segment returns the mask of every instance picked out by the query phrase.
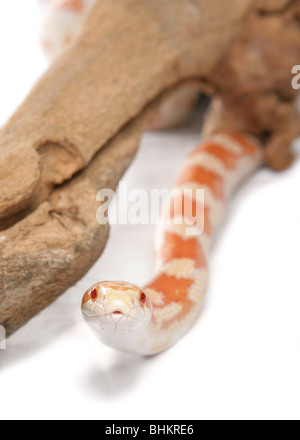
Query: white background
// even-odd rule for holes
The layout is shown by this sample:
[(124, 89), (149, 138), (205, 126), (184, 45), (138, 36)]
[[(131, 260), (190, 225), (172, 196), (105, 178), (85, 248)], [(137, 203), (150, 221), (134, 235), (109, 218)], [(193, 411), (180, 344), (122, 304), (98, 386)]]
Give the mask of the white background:
[[(153, 270), (152, 260), (153, 228), (125, 226), (112, 228), (110, 241), (105, 253), (86, 277), (57, 301), (7, 341), (7, 351), (0, 351), (0, 419), (35, 418), (158, 419), (251, 419), (300, 418), (300, 269), (300, 207), (299, 200), (300, 178), (300, 163), (299, 158), (293, 168), (279, 175), (263, 169), (240, 190), (229, 208), (228, 215), (211, 255), (211, 278), (205, 308), (197, 324), (187, 336), (167, 353), (150, 359), (142, 359), (117, 352), (103, 346), (96, 340), (82, 321), (80, 307), (82, 294), (93, 283), (103, 279), (121, 279), (143, 284), (150, 278)], [(26, 94), (34, 82), (47, 66), (37, 43), (37, 31), (40, 18), (36, 0), (11, 0), (0, 3), (0, 124), (4, 123)], [(126, 177), (132, 187), (151, 188), (170, 187), (181, 159), (197, 144), (200, 130), (195, 125), (163, 134), (146, 135), (139, 155)]]

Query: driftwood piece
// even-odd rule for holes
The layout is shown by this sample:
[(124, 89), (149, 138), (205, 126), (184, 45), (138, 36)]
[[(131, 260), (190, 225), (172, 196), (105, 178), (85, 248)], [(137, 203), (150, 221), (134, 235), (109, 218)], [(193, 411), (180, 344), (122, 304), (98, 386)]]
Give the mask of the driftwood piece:
[(256, 2), (257, 10), (261, 12), (268, 12), (266, 13), (275, 12), (280, 12), (289, 5), (291, 4), (291, 0), (256, 0)]
[(299, 1), (273, 0), (150, 0), (104, 0), (96, 3), (87, 18), (81, 35), (71, 48), (56, 61), (0, 133), (0, 323), (10, 335), (82, 277), (100, 255), (107, 241), (108, 227), (96, 223), (96, 193), (102, 188), (114, 188), (134, 156), (142, 133), (170, 93), (186, 82), (195, 81), (195, 87), (216, 94), (204, 127), (207, 134), (224, 128), (247, 131), (260, 137), (266, 144), (269, 165), (275, 169), (283, 169), (291, 163), (290, 143), (298, 132), (299, 119), (295, 109), (296, 92), (291, 87), (290, 71), (292, 66), (300, 62)]
[(122, 129), (115, 138), (104, 147), (87, 167), (73, 179), (53, 191), (48, 200), (42, 203), (34, 212), (12, 227), (0, 233), (0, 324), (5, 327), (7, 336), (11, 334), (53, 301), (63, 292), (79, 280), (99, 258), (107, 241), (109, 229), (108, 225), (99, 225), (96, 220), (96, 213), (100, 203), (96, 201), (97, 192), (102, 188), (115, 189), (121, 177), (135, 155), (145, 126), (150, 122), (165, 98), (169, 95), (170, 91), (150, 105), (132, 122)]
[(259, 10), (248, 15), (243, 30), (226, 55), (226, 60), (222, 60), (211, 73), (210, 80), (218, 92), (214, 100), (207, 118), (205, 132), (209, 134), (222, 130), (235, 130), (251, 133), (261, 138), (267, 148), (267, 160), (270, 167), (276, 170), (286, 169), (292, 162), (294, 158), (291, 146), (294, 139), (300, 132), (300, 126), (299, 115), (296, 104), (297, 91), (293, 89), (291, 82), (292, 78), (291, 71), (293, 66), (299, 64), (300, 56), (300, 0), (292, 1), (274, 1), (260, 2)]
[(139, 114), (145, 106), (166, 89), (188, 79), (205, 77), (220, 59), (241, 27), (243, 17), (249, 8), (250, 0), (224, 0), (220, 10), (218, 0), (207, 2), (203, 0), (153, 0), (112, 0), (97, 2), (90, 12), (80, 37), (69, 51), (57, 60), (36, 86), (23, 104), (0, 133), (0, 183), (2, 190), (0, 196), (0, 217), (3, 221), (2, 228), (7, 226), (7, 218), (23, 211), (26, 215), (47, 198), (54, 186), (61, 184), (87, 165), (100, 148), (104, 145), (127, 123)]

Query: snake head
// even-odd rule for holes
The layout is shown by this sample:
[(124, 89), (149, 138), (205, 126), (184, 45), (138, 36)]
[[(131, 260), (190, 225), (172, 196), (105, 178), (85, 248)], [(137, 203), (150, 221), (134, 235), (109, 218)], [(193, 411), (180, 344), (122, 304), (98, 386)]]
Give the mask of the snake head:
[(152, 315), (152, 304), (150, 299), (138, 286), (122, 282), (102, 282), (91, 287), (85, 294), (82, 301), (82, 311), (84, 319), (98, 337), (103, 342), (111, 345), (111, 338), (114, 338), (139, 334), (149, 325)]

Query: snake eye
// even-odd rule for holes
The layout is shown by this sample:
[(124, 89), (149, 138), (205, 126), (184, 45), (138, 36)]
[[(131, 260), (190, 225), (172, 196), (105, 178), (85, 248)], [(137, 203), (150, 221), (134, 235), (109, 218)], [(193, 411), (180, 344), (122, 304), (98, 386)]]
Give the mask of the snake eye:
[(92, 290), (90, 295), (92, 300), (95, 301), (98, 297), (98, 293), (96, 289), (94, 289)]
[(145, 305), (145, 304), (147, 300), (146, 294), (143, 292), (141, 292), (140, 297), (140, 302), (142, 306)]

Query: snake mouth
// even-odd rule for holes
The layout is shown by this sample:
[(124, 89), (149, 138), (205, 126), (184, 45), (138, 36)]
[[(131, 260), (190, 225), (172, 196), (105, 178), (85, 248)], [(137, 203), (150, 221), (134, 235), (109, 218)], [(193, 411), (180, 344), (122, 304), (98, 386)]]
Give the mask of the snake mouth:
[(106, 315), (109, 318), (116, 324), (123, 322), (127, 322), (130, 317), (124, 314), (120, 311), (115, 311), (111, 313)]
[(93, 328), (100, 333), (110, 335), (108, 334), (115, 335), (117, 334), (122, 335), (129, 335), (136, 320), (134, 318), (119, 311), (115, 311), (117, 312), (106, 313), (102, 315), (95, 315), (92, 317), (90, 316), (87, 318), (90, 322)]
[(127, 321), (134, 320), (134, 317), (130, 316), (130, 315), (125, 313), (120, 310), (119, 309), (112, 312), (106, 312), (103, 310), (101, 310), (100, 313), (96, 313), (98, 312), (90, 309), (87, 309), (83, 308), (82, 310), (82, 314), (87, 318), (102, 319), (107, 320), (105, 319), (109, 319), (117, 323), (125, 320)]
[(97, 318), (95, 317), (102, 318), (113, 317), (118, 318), (116, 317), (122, 318), (126, 318), (130, 319), (131, 317), (122, 312), (118, 310), (113, 312), (107, 313), (95, 313), (94, 311), (86, 309), (82, 309), (82, 312), (84, 316), (88, 317), (92, 317)]

